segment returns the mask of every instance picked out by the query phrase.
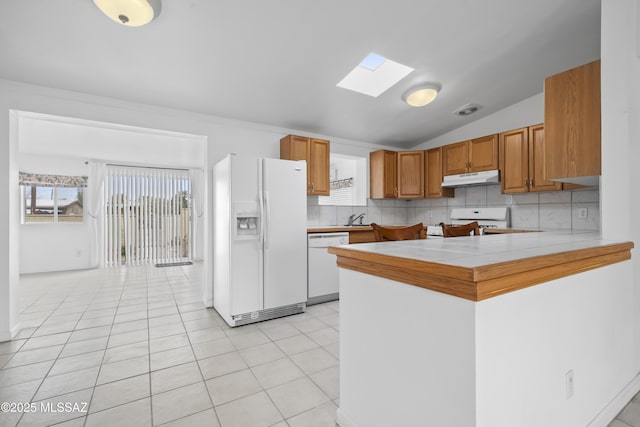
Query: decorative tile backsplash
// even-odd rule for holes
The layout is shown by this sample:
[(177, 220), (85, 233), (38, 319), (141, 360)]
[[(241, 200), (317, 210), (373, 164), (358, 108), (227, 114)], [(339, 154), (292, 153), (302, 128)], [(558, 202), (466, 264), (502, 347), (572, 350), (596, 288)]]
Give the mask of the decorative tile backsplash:
[[(428, 225), (449, 221), (450, 209), (460, 207), (510, 207), (512, 227), (554, 229), (600, 230), (600, 220), (599, 189), (513, 194), (511, 205), (507, 203), (508, 195), (501, 194), (500, 185), (470, 187), (455, 188), (455, 198), (404, 200), (389, 199), (383, 200), (367, 200), (367, 206), (318, 206), (317, 197), (308, 197), (307, 226), (346, 225), (350, 215), (364, 213), (364, 223), (368, 224), (373, 222), (386, 225), (407, 225), (421, 222)], [(579, 213), (582, 208), (587, 208), (587, 218), (579, 218)]]

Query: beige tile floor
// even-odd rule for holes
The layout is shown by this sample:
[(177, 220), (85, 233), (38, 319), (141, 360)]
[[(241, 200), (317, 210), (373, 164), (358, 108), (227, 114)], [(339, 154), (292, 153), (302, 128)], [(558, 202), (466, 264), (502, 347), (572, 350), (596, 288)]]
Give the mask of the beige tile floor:
[(158, 268), (147, 266), (28, 275), (20, 278), (22, 331), (15, 340), (0, 344), (0, 402), (33, 403), (34, 412), (0, 413), (0, 426), (152, 426), (297, 427), (308, 426), (335, 426), (335, 415), (339, 396), (338, 303), (334, 302), (308, 307), (307, 313), (230, 329), (214, 310), (204, 308), (201, 302), (201, 264), (196, 266)]
[[(214, 310), (204, 308), (201, 302), (201, 265), (159, 268), (147, 266), (29, 275), (20, 278), (23, 329), (15, 340), (0, 344), (0, 402), (25, 403), (36, 412), (0, 413), (0, 426), (142, 426), (303, 427), (335, 427), (335, 415), (339, 398), (339, 313), (337, 301), (310, 307), (306, 313), (237, 328), (229, 328)], [(622, 411), (609, 427), (640, 427), (640, 393)]]

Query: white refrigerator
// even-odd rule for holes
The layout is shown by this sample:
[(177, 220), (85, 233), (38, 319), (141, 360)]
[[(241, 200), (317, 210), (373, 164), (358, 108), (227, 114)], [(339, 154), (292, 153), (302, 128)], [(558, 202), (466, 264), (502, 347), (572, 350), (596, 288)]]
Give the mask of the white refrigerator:
[(237, 326), (292, 314), (304, 312), (307, 300), (306, 167), (307, 162), (229, 155), (213, 167), (214, 214), (213, 241), (213, 303), (216, 310), (230, 326)]

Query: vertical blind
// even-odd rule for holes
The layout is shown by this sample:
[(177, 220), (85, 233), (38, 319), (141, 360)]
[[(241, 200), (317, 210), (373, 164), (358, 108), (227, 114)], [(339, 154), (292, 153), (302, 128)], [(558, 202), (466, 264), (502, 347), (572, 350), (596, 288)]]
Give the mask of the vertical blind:
[(191, 209), (191, 184), (188, 171), (182, 170), (139, 168), (120, 166), (107, 166), (104, 184), (105, 192), (105, 266), (136, 265), (151, 263), (169, 263), (190, 260), (192, 252), (193, 232)]

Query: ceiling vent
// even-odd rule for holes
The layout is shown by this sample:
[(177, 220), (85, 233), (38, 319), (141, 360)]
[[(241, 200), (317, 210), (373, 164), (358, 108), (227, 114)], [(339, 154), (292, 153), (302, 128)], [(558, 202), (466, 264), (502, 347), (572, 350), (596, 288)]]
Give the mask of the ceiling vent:
[(467, 116), (472, 114), (479, 110), (481, 108), (480, 105), (474, 104), (466, 104), (461, 107), (457, 109), (453, 112), (454, 115), (463, 116)]

